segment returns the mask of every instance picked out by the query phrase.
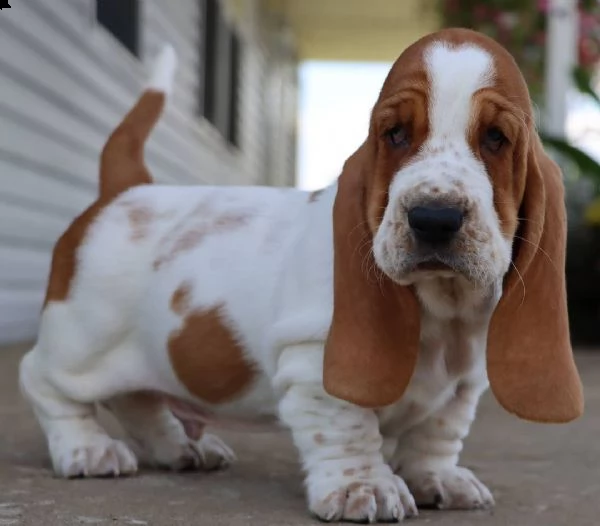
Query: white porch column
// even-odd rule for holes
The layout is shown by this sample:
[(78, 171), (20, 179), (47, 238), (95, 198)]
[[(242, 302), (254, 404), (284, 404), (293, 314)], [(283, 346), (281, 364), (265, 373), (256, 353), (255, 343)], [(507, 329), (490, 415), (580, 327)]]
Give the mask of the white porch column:
[(545, 104), (543, 122), (545, 132), (562, 137), (565, 133), (566, 109), (566, 98), (567, 92), (571, 85), (571, 72), (577, 61), (578, 21), (577, 0), (549, 0), (549, 8), (547, 16), (547, 37), (545, 83)]

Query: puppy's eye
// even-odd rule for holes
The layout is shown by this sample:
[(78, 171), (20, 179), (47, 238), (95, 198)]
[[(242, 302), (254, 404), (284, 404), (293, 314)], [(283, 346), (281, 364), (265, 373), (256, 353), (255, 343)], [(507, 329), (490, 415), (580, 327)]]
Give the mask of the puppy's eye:
[(410, 141), (408, 132), (406, 128), (400, 125), (393, 128), (386, 133), (386, 135), (391, 145), (395, 147), (404, 147), (408, 146)]
[(492, 152), (497, 153), (507, 141), (506, 137), (498, 127), (492, 127), (487, 129), (485, 133), (483, 138), (483, 142), (484, 146)]

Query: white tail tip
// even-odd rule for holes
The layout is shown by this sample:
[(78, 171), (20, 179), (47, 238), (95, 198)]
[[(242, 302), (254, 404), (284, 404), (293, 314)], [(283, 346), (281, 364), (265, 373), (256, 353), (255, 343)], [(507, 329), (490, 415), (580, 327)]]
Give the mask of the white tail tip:
[(170, 94), (173, 88), (175, 73), (177, 66), (177, 56), (175, 50), (171, 44), (166, 44), (155, 60), (150, 78), (148, 83), (147, 88), (157, 91), (163, 92), (168, 95)]

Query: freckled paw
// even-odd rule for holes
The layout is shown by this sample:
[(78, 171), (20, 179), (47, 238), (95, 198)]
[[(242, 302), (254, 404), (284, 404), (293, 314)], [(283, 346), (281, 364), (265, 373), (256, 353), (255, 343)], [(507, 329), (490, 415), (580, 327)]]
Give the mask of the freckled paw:
[(67, 439), (58, 441), (51, 445), (51, 452), (54, 469), (57, 475), (67, 478), (88, 477), (126, 476), (136, 473), (138, 468), (137, 460), (134, 454), (125, 443), (103, 435), (87, 436), (87, 440), (79, 442)]
[(418, 515), (417, 508), (413, 498), (404, 482), (399, 477), (392, 475), (375, 478), (358, 479), (351, 482), (343, 481), (336, 477), (320, 478), (320, 480), (308, 481), (309, 502), (310, 510), (320, 519), (327, 522), (342, 521), (367, 523), (382, 522), (399, 522), (407, 518)]
[(437, 471), (416, 471), (408, 473), (402, 473), (418, 505), (424, 507), (431, 507), (439, 509), (458, 509), (465, 510), (490, 508), (494, 506), (494, 498), (489, 490), (470, 470), (460, 467), (456, 467)]

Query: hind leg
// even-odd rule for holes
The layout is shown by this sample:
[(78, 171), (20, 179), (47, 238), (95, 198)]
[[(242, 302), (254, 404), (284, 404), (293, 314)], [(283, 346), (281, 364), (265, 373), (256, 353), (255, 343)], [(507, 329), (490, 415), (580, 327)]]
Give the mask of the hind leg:
[(231, 449), (216, 436), (205, 433), (198, 437), (189, 437), (181, 422), (173, 415), (163, 398), (158, 393), (138, 392), (113, 397), (104, 404), (117, 418), (122, 426), (139, 448), (140, 459), (153, 466), (177, 470), (195, 469), (210, 470), (218, 469), (229, 465), (235, 457)]
[(57, 475), (68, 478), (74, 477), (115, 476), (131, 474), (137, 472), (137, 461), (135, 456), (126, 444), (109, 436), (96, 420), (96, 404), (76, 400), (66, 394), (57, 381), (52, 381), (38, 349), (34, 348), (22, 360), (20, 366), (20, 385), (22, 393), (32, 406), (36, 416), (46, 436), (54, 470)]

